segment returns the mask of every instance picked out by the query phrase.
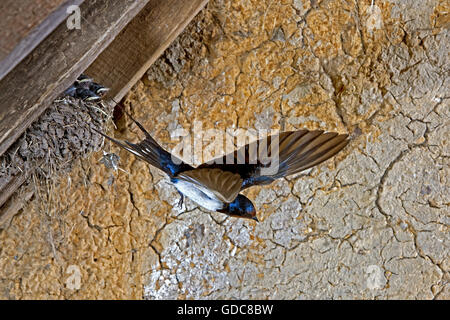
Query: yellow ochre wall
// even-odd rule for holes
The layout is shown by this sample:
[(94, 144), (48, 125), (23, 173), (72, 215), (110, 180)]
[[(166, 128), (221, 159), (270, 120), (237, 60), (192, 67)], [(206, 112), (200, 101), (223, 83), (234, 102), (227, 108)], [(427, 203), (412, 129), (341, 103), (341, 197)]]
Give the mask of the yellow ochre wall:
[[(170, 137), (177, 128), (192, 130), (194, 121), (202, 121), (203, 129), (216, 128), (270, 129), (291, 130), (297, 128), (321, 129), (351, 134), (352, 142), (333, 159), (305, 173), (279, 180), (271, 185), (246, 191), (246, 195), (255, 203), (261, 223), (231, 218), (201, 210), (188, 199), (185, 209), (176, 208), (179, 196), (163, 174), (107, 142), (104, 150), (119, 153), (121, 170), (114, 171), (99, 163), (103, 152), (98, 152), (77, 163), (69, 175), (64, 175), (44, 203), (36, 195), (0, 234), (0, 299), (96, 299), (215, 298), (290, 299), (333, 298), (382, 299), (397, 298), (416, 299), (449, 298), (448, 280), (449, 260), (449, 105), (448, 97), (449, 7), (446, 1), (382, 0), (295, 0), (291, 1), (211, 0), (126, 97), (124, 104), (164, 147), (173, 148), (178, 141)], [(115, 138), (137, 140), (138, 129), (127, 119), (122, 119)]]

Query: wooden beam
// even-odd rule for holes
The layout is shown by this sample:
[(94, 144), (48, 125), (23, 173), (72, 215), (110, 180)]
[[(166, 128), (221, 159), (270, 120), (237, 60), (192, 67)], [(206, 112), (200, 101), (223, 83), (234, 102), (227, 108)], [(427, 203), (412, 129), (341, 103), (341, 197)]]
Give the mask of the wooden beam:
[(36, 0), (31, 2), (28, 0), (2, 0), (0, 3), (0, 80), (28, 55), (31, 51), (62, 23), (68, 16), (67, 9), (73, 5), (79, 6), (84, 0)]
[[(16, 176), (12, 177), (10, 181), (5, 185), (4, 186), (0, 186), (0, 207), (4, 206), (3, 205), (12, 195), (26, 180), (31, 172), (31, 169), (30, 171), (18, 173)], [(1, 218), (1, 213), (0, 216)]]
[(6, 229), (9, 225), (14, 216), (19, 212), (31, 198), (34, 194), (34, 190), (29, 187), (19, 194), (15, 195), (15, 200), (8, 203), (5, 207), (0, 214), (0, 229)]
[(4, 153), (8, 148), (23, 132), (50, 104), (60, 93), (74, 82), (79, 74), (83, 72), (112, 41), (117, 35), (147, 3), (149, 0), (98, 0), (96, 1), (84, 1), (80, 7), (81, 11), (81, 29), (69, 30), (65, 23), (61, 24), (22, 61), (0, 81), (0, 155)]
[[(142, 1), (138, 7), (125, 6), (125, 1), (119, 3), (124, 6), (109, 7), (106, 0), (97, 2), (96, 7), (90, 7), (87, 0), (80, 9), (83, 16), (81, 32), (68, 30), (59, 26), (45, 42), (37, 47), (35, 51), (0, 83), (0, 156), (9, 146), (53, 100), (61, 92), (71, 84), (82, 71), (97, 57), (85, 73), (100, 83), (110, 88), (110, 96), (119, 101), (142, 76), (151, 65), (180, 33), (192, 19), (206, 4), (208, 0), (192, 0), (188, 2), (181, 0), (158, 0)], [(0, 189), (0, 207), (25, 180), (30, 172), (17, 175), (5, 186)], [(125, 22), (142, 9), (127, 26)], [(106, 16), (98, 17), (110, 11), (114, 11)], [(109, 42), (111, 44), (100, 54)], [(111, 24), (114, 20), (118, 24)], [(123, 32), (118, 33), (124, 27)], [(142, 2), (146, 4), (144, 8)]]
[(146, 6), (111, 44), (95, 61), (86, 71), (88, 75), (103, 85), (110, 88), (110, 97), (119, 102), (135, 83), (141, 78), (151, 65), (183, 30), (192, 19), (206, 4), (209, 0), (151, 0)]

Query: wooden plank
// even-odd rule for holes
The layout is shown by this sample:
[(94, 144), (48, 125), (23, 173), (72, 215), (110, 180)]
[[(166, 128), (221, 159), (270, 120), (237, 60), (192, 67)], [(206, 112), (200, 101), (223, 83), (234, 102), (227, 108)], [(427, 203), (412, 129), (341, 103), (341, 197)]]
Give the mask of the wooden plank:
[(95, 61), (85, 73), (103, 85), (110, 88), (110, 95), (116, 102), (120, 101), (135, 83), (141, 78), (151, 65), (180, 33), (192, 19), (206, 4), (208, 0), (151, 0), (139, 14)]
[(0, 155), (4, 153), (8, 148), (23, 132), (50, 104), (60, 93), (74, 82), (79, 74), (83, 72), (112, 41), (116, 36), (146, 4), (149, 0), (97, 0), (97, 1), (84, 1), (81, 6), (81, 30), (69, 30), (65, 23), (61, 24), (19, 64), (0, 81)]
[(10, 201), (2, 210), (0, 214), (0, 229), (6, 229), (9, 225), (14, 216), (16, 215), (31, 198), (34, 194), (34, 191), (29, 187), (19, 194), (16, 195), (14, 201)]
[[(111, 88), (110, 92), (115, 101), (119, 101), (142, 76), (145, 72), (179, 34), (199, 11), (205, 6), (208, 0), (193, 0), (189, 3), (179, 0), (150, 0), (142, 10), (97, 58), (86, 72), (90, 76), (95, 78), (98, 82)], [(26, 174), (21, 174), (16, 177), (4, 188), (0, 192), (0, 207), (24, 181)], [(57, 94), (76, 79), (73, 75), (67, 85), (54, 85), (53, 88), (58, 88)], [(77, 70), (81, 70), (73, 73), (77, 75), (83, 71), (83, 62)], [(0, 123), (2, 121), (0, 108)], [(0, 81), (0, 88), (4, 83)], [(49, 92), (46, 97), (51, 97)]]
[(68, 17), (67, 8), (72, 5), (80, 5), (84, 0), (36, 0), (32, 2), (28, 0), (2, 0), (0, 3), (0, 80), (17, 65), (21, 61), (63, 21)]
[[(5, 203), (20, 186), (24, 183), (31, 172), (31, 170), (29, 171), (20, 173), (13, 177), (12, 178), (5, 186), (0, 189), (0, 207)], [(1, 218), (1, 213), (0, 216)]]
[(32, 2), (28, 0), (2, 0), (0, 3), (0, 62), (8, 54), (55, 10), (66, 0), (37, 0)]

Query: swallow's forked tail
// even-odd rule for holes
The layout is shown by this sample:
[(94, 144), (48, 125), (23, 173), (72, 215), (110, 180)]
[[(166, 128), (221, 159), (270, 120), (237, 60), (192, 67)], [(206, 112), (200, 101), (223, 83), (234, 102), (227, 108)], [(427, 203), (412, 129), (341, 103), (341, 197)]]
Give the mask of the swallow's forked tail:
[(191, 167), (162, 148), (152, 137), (141, 124), (123, 109), (122, 110), (141, 130), (145, 134), (145, 138), (140, 142), (135, 144), (127, 141), (119, 141), (95, 129), (94, 130), (101, 135), (145, 161), (168, 174), (171, 178), (180, 172), (191, 168)]

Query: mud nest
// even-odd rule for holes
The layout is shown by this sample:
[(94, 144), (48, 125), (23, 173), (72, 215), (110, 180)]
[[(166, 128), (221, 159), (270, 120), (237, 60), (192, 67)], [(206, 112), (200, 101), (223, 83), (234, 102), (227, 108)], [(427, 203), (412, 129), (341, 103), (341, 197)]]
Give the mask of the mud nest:
[(52, 105), (26, 131), (0, 158), (0, 190), (17, 175), (34, 171), (39, 178), (52, 178), (56, 173), (67, 172), (77, 158), (87, 156), (90, 152), (99, 150), (103, 143), (103, 138), (91, 129), (103, 130), (107, 121), (111, 118), (112, 110), (103, 101), (91, 102), (69, 96), (64, 96), (54, 101)]

